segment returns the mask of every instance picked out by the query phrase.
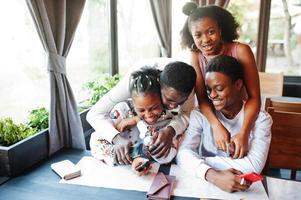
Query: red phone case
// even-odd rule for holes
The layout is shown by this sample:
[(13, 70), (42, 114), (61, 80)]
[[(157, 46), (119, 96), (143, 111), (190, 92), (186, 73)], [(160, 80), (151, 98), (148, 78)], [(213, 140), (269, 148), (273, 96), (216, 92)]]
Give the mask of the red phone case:
[(248, 181), (252, 182), (261, 181), (263, 179), (262, 175), (258, 174), (254, 172), (250, 173), (240, 175), (240, 178), (243, 178)]

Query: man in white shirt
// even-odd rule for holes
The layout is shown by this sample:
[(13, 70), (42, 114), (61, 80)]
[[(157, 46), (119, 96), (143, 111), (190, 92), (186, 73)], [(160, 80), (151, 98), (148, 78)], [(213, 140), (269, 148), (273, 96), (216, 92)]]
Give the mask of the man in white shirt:
[[(161, 65), (152, 63), (150, 66), (160, 69), (165, 69), (161, 72), (160, 79), (162, 102), (167, 110), (174, 110), (177, 112), (176, 116), (172, 119), (168, 126), (159, 130), (160, 133), (150, 148), (150, 152), (154, 157), (159, 158), (167, 156), (172, 145), (173, 136), (184, 133), (188, 125), (188, 119), (190, 112), (195, 105), (192, 91), (195, 84), (196, 74), (192, 66), (182, 62), (168, 62), (168, 64), (161, 64)], [(130, 145), (130, 141), (118, 134), (124, 130), (117, 130), (109, 116), (109, 114), (113, 107), (119, 102), (127, 100), (130, 96), (129, 86), (130, 74), (141, 67), (146, 66), (145, 65), (138, 65), (130, 70), (121, 81), (95, 104), (87, 114), (87, 120), (95, 130), (97, 132), (101, 132), (104, 139), (114, 144), (115, 151), (118, 151), (116, 161), (120, 164), (131, 164), (131, 159), (129, 155)]]
[[(184, 140), (181, 145), (177, 157), (177, 161), (178, 165), (188, 172), (200, 178), (208, 181), (214, 184), (223, 190), (230, 192), (243, 191), (249, 187), (250, 183), (240, 183), (242, 182), (238, 175), (249, 172), (255, 172), (260, 173), (264, 167), (268, 152), (271, 138), (271, 131), (272, 119), (266, 112), (262, 111), (259, 114), (250, 133), (249, 140), (249, 154), (241, 159), (234, 159), (224, 152), (217, 149), (215, 145), (211, 126), (206, 118), (199, 111), (195, 110), (191, 112), (189, 124)], [(243, 69), (239, 62), (234, 58), (229, 56), (217, 56), (208, 63), (205, 77), (208, 96), (215, 108), (217, 117), (233, 137), (238, 131), (242, 125), (244, 117), (244, 104), (242, 92), (243, 84)]]

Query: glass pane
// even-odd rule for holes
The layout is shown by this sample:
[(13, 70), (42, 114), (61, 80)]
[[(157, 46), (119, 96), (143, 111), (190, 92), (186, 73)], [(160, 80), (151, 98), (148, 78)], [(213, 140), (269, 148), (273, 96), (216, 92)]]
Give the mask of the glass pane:
[(15, 0), (6, 1), (0, 8), (0, 24), (2, 28), (0, 34), (0, 53), (1, 57), (0, 62), (0, 97), (0, 117), (10, 117), (17, 122), (25, 122), (30, 110), (39, 107), (44, 107), (48, 108), (49, 104), (49, 79), (45, 62), (45, 56), (43, 48), (25, 1)]
[(257, 33), (258, 34), (259, 13), (260, 5), (260, 0), (249, 0), (239, 1), (231, 0), (227, 8), (233, 15), (239, 24), (240, 26), (239, 33), (240, 37), (239, 37), (238, 41), (248, 44), (251, 48), (253, 52), (254, 56), (255, 54), (256, 56)]
[(118, 45), (119, 67), (119, 72), (123, 74), (135, 63), (139, 60), (148, 58), (157, 57), (160, 55), (159, 43), (157, 33), (148, 0), (121, 0), (117, 1), (118, 23)]
[(268, 51), (266, 68), (266, 72), (282, 72), (286, 75), (294, 75), (301, 76), (301, 62), (300, 58), (301, 52), (301, 0), (272, 0), (271, 11), (269, 27), (268, 46)]
[(183, 50), (180, 44), (181, 39), (180, 34), (180, 33), (186, 21), (187, 17), (182, 11), (183, 6), (190, 1), (172, 1), (172, 57), (176, 58), (183, 61), (190, 63), (190, 51), (187, 49)]
[(90, 0), (86, 2), (85, 7), (79, 24), (75, 34), (75, 37), (68, 56), (67, 57), (67, 75), (71, 85), (74, 94), (78, 103), (88, 99), (89, 95), (87, 91), (83, 89), (83, 85), (88, 81), (91, 81), (97, 78), (104, 73), (109, 73), (109, 56), (108, 35), (107, 0)]

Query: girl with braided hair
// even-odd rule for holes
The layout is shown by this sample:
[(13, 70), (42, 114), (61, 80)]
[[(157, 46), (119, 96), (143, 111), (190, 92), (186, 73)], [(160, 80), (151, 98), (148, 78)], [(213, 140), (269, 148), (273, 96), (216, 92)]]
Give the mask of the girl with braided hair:
[[(125, 140), (128, 141), (129, 151), (127, 155), (132, 162), (132, 168), (138, 175), (142, 175), (148, 171), (150, 161), (156, 161), (162, 164), (170, 163), (176, 155), (176, 143), (179, 139), (179, 137), (174, 138), (174, 146), (170, 149), (169, 153), (166, 157), (158, 158), (153, 157), (149, 152), (149, 145), (158, 135), (157, 129), (158, 130), (168, 125), (170, 121), (173, 117), (172, 113), (164, 109), (161, 98), (159, 77), (161, 72), (162, 71), (152, 68), (145, 67), (140, 70), (133, 72), (130, 78), (130, 87), (131, 99), (116, 104), (110, 113), (110, 117), (114, 123), (116, 128), (127, 126), (127, 128), (118, 135)], [(92, 155), (97, 159), (105, 161), (107, 164), (112, 165), (121, 164), (116, 162), (116, 157), (119, 152), (115, 150), (114, 146), (119, 144), (114, 144), (102, 139), (100, 132), (94, 132), (91, 137), (90, 144)], [(119, 142), (123, 140), (118, 140)]]

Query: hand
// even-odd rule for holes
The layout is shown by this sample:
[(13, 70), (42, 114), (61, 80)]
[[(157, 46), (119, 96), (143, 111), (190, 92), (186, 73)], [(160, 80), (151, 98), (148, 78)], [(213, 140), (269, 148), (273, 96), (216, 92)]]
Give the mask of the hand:
[(149, 146), (150, 146), (149, 149), (151, 155), (157, 158), (166, 157), (168, 154), (172, 145), (174, 134), (175, 136), (175, 132), (173, 128), (168, 126), (158, 131), (153, 133), (152, 140)]
[(145, 175), (148, 174), (149, 170), (151, 169), (151, 165), (150, 165), (148, 160), (141, 157), (138, 157), (134, 159), (132, 163), (132, 170), (139, 176)]
[(224, 126), (220, 124), (220, 125), (213, 127), (213, 134), (216, 146), (217, 146), (217, 148), (226, 152), (227, 150), (227, 145), (230, 141), (230, 134)]
[(227, 192), (238, 192), (247, 190), (250, 187), (251, 183), (252, 182), (247, 181), (243, 181), (242, 185), (241, 183), (241, 178), (238, 176), (242, 174), (243, 173), (239, 171), (234, 169), (230, 169), (221, 171), (217, 171), (211, 168), (207, 171), (206, 176), (205, 174), (207, 180), (215, 185), (221, 189)]
[(232, 158), (236, 159), (237, 158), (243, 158), (246, 154), (247, 156), (248, 150), (248, 140), (249, 136), (250, 135), (240, 132), (231, 138), (231, 142), (233, 142), (235, 147), (235, 151), (232, 157)]
[(117, 134), (113, 140), (115, 153), (115, 158), (117, 163), (123, 165), (127, 165), (132, 163), (132, 160), (130, 156), (130, 148), (132, 145), (131, 141), (123, 137), (119, 134), (118, 135)]
[(133, 127), (137, 125), (137, 121), (136, 117), (130, 117), (132, 118), (127, 118), (122, 120), (118, 123), (115, 125), (116, 129), (120, 132), (123, 132), (127, 130), (132, 128)]

